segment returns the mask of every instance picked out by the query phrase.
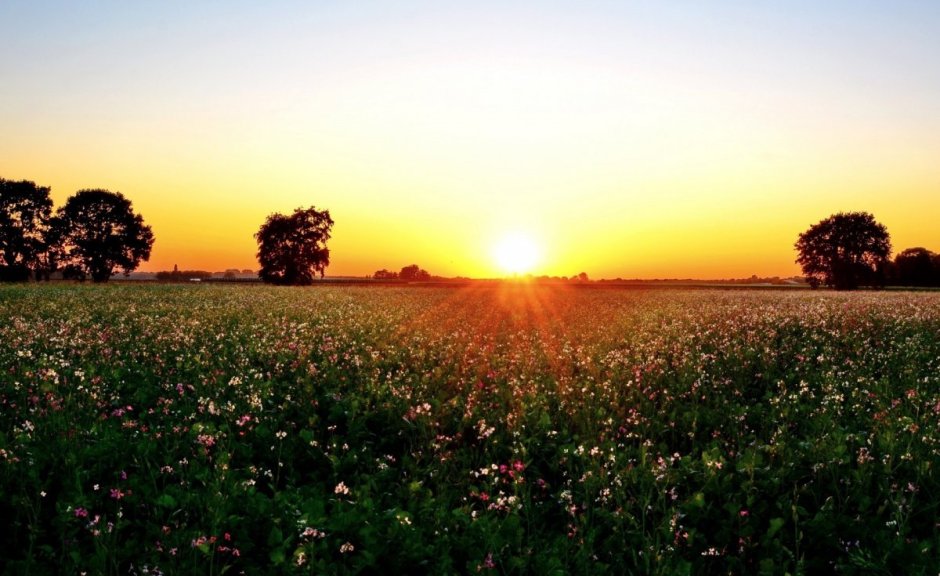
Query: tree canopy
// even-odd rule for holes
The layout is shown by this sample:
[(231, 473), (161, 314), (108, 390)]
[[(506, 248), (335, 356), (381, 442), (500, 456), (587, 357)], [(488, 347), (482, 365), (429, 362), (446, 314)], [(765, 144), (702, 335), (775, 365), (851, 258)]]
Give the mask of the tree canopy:
[(930, 286), (940, 286), (940, 256), (923, 247), (907, 248), (895, 256), (893, 267), (893, 281), (899, 285), (923, 287)]
[(890, 237), (885, 226), (877, 222), (871, 214), (865, 212), (837, 213), (819, 222), (800, 235), (795, 245), (798, 252), (797, 260), (811, 285), (824, 284), (840, 290), (854, 289), (862, 285), (883, 286), (885, 281), (885, 269), (891, 250)]
[(403, 267), (398, 274), (398, 278), (401, 280), (410, 281), (427, 281), (431, 278), (430, 273), (415, 264)]
[(255, 235), (259, 246), (257, 255), (261, 268), (258, 276), (265, 282), (284, 285), (307, 285), (312, 283), (317, 272), (322, 278), (329, 263), (330, 252), (326, 245), (329, 239), (333, 223), (328, 210), (319, 211), (312, 206), (306, 209), (298, 208), (289, 216), (277, 213), (270, 215)]
[(31, 271), (38, 273), (43, 266), (52, 264), (45, 262), (47, 254), (47, 243), (46, 234), (52, 210), (52, 204), (49, 187), (41, 187), (30, 181), (10, 181), (0, 178), (0, 280), (27, 280)]
[(390, 271), (386, 269), (382, 269), (377, 271), (373, 274), (373, 278), (377, 280), (398, 280), (398, 272)]
[(56, 246), (58, 261), (63, 265), (65, 274), (82, 278), (90, 276), (94, 282), (106, 282), (117, 267), (128, 273), (137, 268), (140, 262), (148, 260), (154, 240), (151, 228), (144, 224), (143, 218), (133, 211), (131, 202), (121, 194), (99, 189), (80, 191), (68, 199), (65, 205), (58, 210), (51, 226), (52, 245)]

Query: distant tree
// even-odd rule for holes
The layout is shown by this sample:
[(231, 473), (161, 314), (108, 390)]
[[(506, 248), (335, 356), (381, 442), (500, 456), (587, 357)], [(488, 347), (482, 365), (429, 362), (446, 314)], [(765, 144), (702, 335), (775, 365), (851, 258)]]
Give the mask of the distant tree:
[(68, 199), (65, 205), (58, 209), (51, 223), (50, 234), (57, 251), (57, 258), (64, 266), (65, 276), (83, 279), (89, 275), (94, 282), (106, 282), (118, 267), (127, 275), (149, 258), (154, 240), (151, 228), (144, 223), (142, 216), (134, 213), (132, 203), (120, 193), (99, 189), (80, 190)]
[(800, 235), (795, 245), (799, 255), (796, 262), (800, 264), (808, 282), (814, 287), (824, 284), (839, 290), (854, 289), (861, 285), (884, 286), (885, 269), (891, 250), (890, 237), (885, 227), (876, 221), (871, 214), (864, 212), (847, 213), (839, 213), (819, 222)]
[(333, 223), (328, 210), (318, 211), (312, 206), (307, 209), (297, 208), (291, 216), (274, 213), (270, 215), (255, 235), (259, 245), (257, 256), (261, 266), (258, 276), (265, 282), (286, 285), (307, 285), (312, 283), (317, 272), (323, 277), (326, 268), (329, 264), (329, 250), (326, 246)]
[(582, 282), (587, 282), (589, 279), (588, 275), (586, 272), (582, 272), (577, 275), (576, 280)]
[(195, 279), (207, 279), (212, 277), (212, 273), (208, 271), (196, 270), (180, 270), (175, 266), (173, 271), (158, 271), (155, 276), (156, 280), (164, 282), (188, 282)]
[(894, 263), (894, 279), (897, 284), (905, 286), (935, 286), (940, 284), (940, 269), (937, 265), (940, 261), (940, 256), (922, 247), (907, 248), (895, 256)]
[(48, 258), (47, 232), (52, 210), (52, 204), (49, 187), (41, 187), (30, 181), (10, 181), (0, 178), (0, 280), (26, 281), (31, 271), (35, 272), (38, 280), (44, 275), (48, 276), (48, 268), (53, 264)]
[(373, 279), (380, 280), (391, 280), (398, 279), (399, 275), (395, 272), (382, 269), (383, 270), (376, 271), (373, 275)]
[(403, 267), (398, 274), (399, 279), (407, 281), (425, 281), (430, 280), (430, 274), (425, 270), (420, 268), (415, 264)]

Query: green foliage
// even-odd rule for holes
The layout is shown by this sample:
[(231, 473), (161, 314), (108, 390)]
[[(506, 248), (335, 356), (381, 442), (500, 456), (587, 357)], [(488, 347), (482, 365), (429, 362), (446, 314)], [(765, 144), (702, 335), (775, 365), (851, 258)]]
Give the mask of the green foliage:
[(858, 574), (933, 573), (940, 561), (937, 515), (940, 388), (940, 294), (585, 290), (553, 286), (506, 286), (458, 288), (322, 288), (301, 291), (271, 287), (58, 285), (0, 287), (0, 511), (5, 525), (0, 543), (1, 573), (188, 574), (454, 574)]

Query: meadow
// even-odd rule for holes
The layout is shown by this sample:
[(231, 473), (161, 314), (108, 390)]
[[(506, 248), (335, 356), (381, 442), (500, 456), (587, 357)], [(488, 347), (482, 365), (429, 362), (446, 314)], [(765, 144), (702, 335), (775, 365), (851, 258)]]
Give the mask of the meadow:
[(940, 293), (596, 289), (507, 283), (461, 287), (311, 287), (135, 285), (37, 285), (0, 287), (0, 570), (5, 574), (820, 574), (937, 574), (940, 561)]

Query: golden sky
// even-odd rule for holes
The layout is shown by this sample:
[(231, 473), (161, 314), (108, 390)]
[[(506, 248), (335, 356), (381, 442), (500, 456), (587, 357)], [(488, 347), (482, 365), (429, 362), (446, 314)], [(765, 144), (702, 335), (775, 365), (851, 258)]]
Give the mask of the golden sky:
[(507, 235), (528, 237), (539, 249), (533, 273), (570, 276), (584, 270), (593, 278), (713, 278), (799, 274), (792, 245), (800, 232), (836, 211), (868, 211), (889, 228), (896, 251), (919, 245), (940, 252), (940, 34), (940, 3), (793, 2), (784, 7), (757, 6), (752, 2), (472, 2), (459, 7), (439, 2), (80, 2), (13, 0), (0, 4), (0, 176), (52, 186), (57, 206), (82, 187), (123, 192), (152, 227), (157, 241), (143, 270), (257, 268), (254, 234), (267, 215), (313, 205), (330, 211), (334, 221), (330, 275), (364, 275), (413, 263), (443, 276), (493, 277), (505, 274), (493, 250)]

